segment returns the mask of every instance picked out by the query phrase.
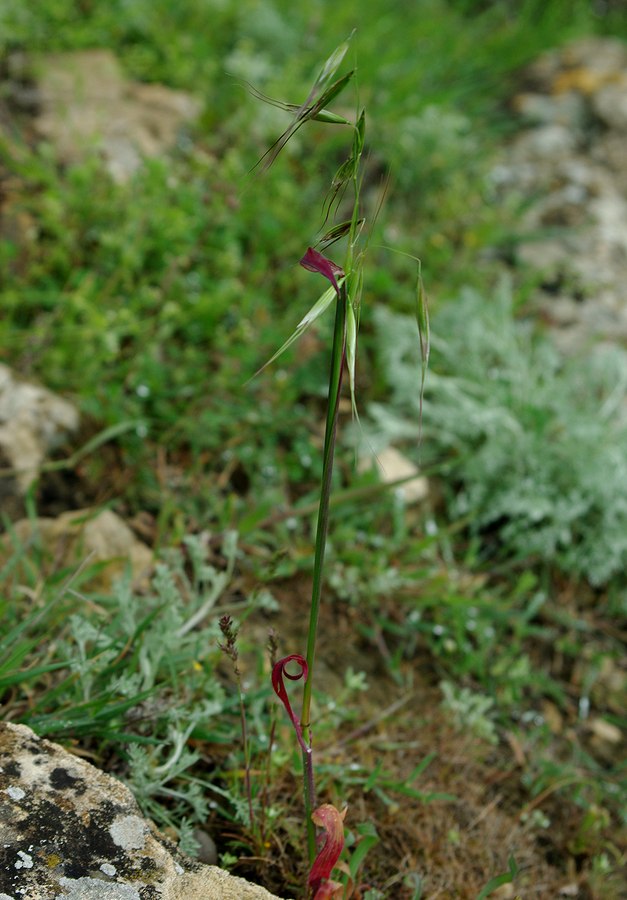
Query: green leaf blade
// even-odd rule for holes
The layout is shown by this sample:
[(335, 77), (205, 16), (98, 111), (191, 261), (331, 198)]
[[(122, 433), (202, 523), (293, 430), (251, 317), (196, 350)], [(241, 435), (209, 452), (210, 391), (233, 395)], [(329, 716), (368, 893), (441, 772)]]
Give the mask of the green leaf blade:
[(508, 862), (508, 871), (492, 878), (481, 891), (475, 900), (484, 900), (499, 887), (505, 884), (512, 883), (518, 874), (519, 869), (513, 856), (510, 856)]
[[(295, 330), (271, 357), (254, 374), (247, 383), (257, 376), (273, 363), (300, 338), (310, 325), (322, 315), (337, 296), (334, 288), (330, 286), (321, 296), (301, 320)], [(341, 286), (342, 281), (338, 282)]]
[(357, 326), (355, 314), (352, 303), (348, 300), (347, 305), (346, 332), (346, 359), (349, 378), (349, 385), (353, 415), (357, 418), (357, 412), (355, 394), (356, 347), (357, 343)]

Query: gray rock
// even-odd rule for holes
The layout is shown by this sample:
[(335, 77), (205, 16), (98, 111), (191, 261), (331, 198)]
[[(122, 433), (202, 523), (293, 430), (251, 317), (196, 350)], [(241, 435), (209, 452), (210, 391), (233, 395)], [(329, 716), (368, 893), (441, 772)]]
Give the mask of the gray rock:
[(514, 105), (517, 112), (532, 124), (555, 125), (555, 124), (577, 129), (581, 128), (584, 124), (586, 112), (585, 100), (577, 93), (572, 91), (567, 92), (554, 96), (548, 96), (537, 93), (526, 93), (518, 95), (515, 99)]
[(552, 161), (566, 156), (573, 153), (577, 146), (577, 139), (575, 134), (564, 125), (556, 124), (546, 124), (540, 127), (535, 128), (523, 134), (519, 139), (517, 147), (517, 155), (524, 155), (527, 159), (542, 160), (548, 159)]
[[(374, 464), (382, 483), (394, 485), (397, 493), (404, 503), (411, 505), (422, 503), (429, 498), (429, 483), (427, 478), (420, 475), (419, 469), (393, 446), (389, 446), (370, 456), (364, 456), (359, 460), (358, 471), (367, 471)], [(400, 480), (402, 484), (397, 484)]]
[(278, 900), (275, 895), (213, 866), (207, 866), (184, 856), (142, 816), (131, 793), (124, 785), (53, 743), (39, 738), (26, 726), (0, 723), (0, 900), (196, 900)]
[(9, 512), (8, 507), (12, 500), (24, 494), (37, 475), (42, 464), (51, 451), (64, 442), (68, 435), (78, 429), (79, 417), (77, 410), (70, 402), (57, 396), (46, 388), (18, 380), (8, 367), (0, 364), (0, 471), (0, 498), (3, 512)]
[(216, 845), (211, 836), (204, 830), (198, 828), (194, 830), (194, 837), (199, 845), (197, 855), (200, 861), (209, 865), (215, 865), (218, 860), (218, 853)]
[(515, 97), (514, 104), (526, 124), (532, 119), (537, 125), (524, 128), (508, 146), (507, 157), (494, 169), (493, 182), (500, 194), (513, 194), (525, 210), (521, 218), (522, 229), (530, 237), (517, 245), (517, 259), (539, 272), (543, 282), (535, 297), (535, 305), (543, 320), (550, 325), (555, 340), (565, 352), (578, 351), (599, 339), (627, 341), (627, 155), (624, 148), (627, 129), (627, 44), (612, 39), (596, 38), (577, 42), (544, 55), (529, 69), (528, 80), (535, 91)]
[(115, 580), (123, 576), (128, 565), (135, 589), (142, 589), (148, 586), (154, 563), (153, 554), (149, 547), (135, 536), (133, 532), (123, 519), (111, 510), (82, 509), (64, 513), (56, 518), (39, 517), (21, 519), (13, 524), (11, 536), (0, 543), (0, 564), (14, 541), (23, 546), (37, 545), (44, 553), (44, 557), (55, 561), (55, 565), (76, 570), (82, 563), (93, 564), (97, 562), (96, 573), (88, 582), (90, 590), (105, 592), (110, 590)]
[(618, 80), (603, 86), (592, 98), (592, 106), (597, 115), (606, 126), (623, 132), (627, 131), (627, 74)]
[(592, 37), (581, 39), (543, 54), (528, 68), (527, 77), (532, 84), (543, 93), (554, 94), (570, 89), (577, 89), (584, 93), (591, 93), (602, 84), (614, 78), (616, 73), (627, 66), (627, 46), (622, 40), (605, 37)]
[(52, 143), (61, 159), (71, 163), (94, 151), (101, 154), (112, 177), (119, 182), (127, 181), (141, 165), (143, 158), (162, 155), (175, 144), (181, 127), (196, 118), (201, 108), (199, 101), (188, 94), (159, 85), (134, 83), (126, 78), (115, 56), (108, 50), (87, 50), (78, 52), (46, 55), (36, 60), (35, 66), (41, 110), (35, 120), (35, 128), (39, 135)]

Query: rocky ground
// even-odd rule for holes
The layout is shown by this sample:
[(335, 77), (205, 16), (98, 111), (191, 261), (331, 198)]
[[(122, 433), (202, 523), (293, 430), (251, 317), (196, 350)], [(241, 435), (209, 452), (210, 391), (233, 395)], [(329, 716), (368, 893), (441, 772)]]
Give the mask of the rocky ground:
[(515, 263), (540, 272), (542, 277), (534, 301), (535, 310), (544, 318), (560, 348), (567, 352), (591, 347), (600, 341), (613, 341), (624, 347), (627, 337), (627, 160), (625, 145), (627, 134), (627, 47), (620, 41), (588, 39), (544, 55), (527, 71), (525, 89), (513, 98), (513, 108), (523, 128), (507, 147), (501, 165), (492, 173), (506, 203), (514, 194), (527, 199), (523, 228), (529, 236), (515, 248)]

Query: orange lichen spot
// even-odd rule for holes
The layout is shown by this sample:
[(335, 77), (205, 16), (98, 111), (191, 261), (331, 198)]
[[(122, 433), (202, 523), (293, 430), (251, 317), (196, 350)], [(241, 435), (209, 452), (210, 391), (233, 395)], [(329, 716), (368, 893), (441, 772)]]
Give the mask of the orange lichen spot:
[(581, 66), (568, 69), (557, 74), (550, 89), (554, 95), (573, 91), (578, 92), (589, 97), (606, 84), (616, 80), (616, 73), (604, 71), (599, 71)]

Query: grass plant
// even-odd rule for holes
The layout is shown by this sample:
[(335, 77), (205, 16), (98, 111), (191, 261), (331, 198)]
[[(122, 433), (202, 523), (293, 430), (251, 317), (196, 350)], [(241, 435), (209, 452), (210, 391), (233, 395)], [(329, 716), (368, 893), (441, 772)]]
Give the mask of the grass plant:
[[(338, 811), (328, 803), (317, 809), (313, 765), (313, 737), (311, 723), (312, 689), (324, 571), (338, 414), (345, 368), (348, 372), (352, 410), (356, 417), (355, 382), (357, 335), (363, 284), (363, 251), (358, 244), (365, 224), (360, 197), (363, 177), (361, 163), (365, 140), (366, 110), (358, 108), (352, 127), (352, 152), (337, 170), (324, 204), (326, 230), (318, 242), (325, 248), (345, 238), (346, 246), (344, 266), (340, 266), (311, 246), (299, 262), (303, 267), (326, 278), (332, 284), (301, 321), (296, 330), (272, 358), (272, 363), (322, 315), (335, 300), (335, 311), (322, 460), (322, 470), (316, 529), (312, 589), (305, 657), (293, 654), (277, 662), (273, 671), (273, 686), (292, 720), (303, 755), (304, 793), (309, 859), (312, 866), (309, 882), (316, 897), (328, 896), (334, 886), (329, 877), (343, 845), (342, 828)], [(259, 162), (263, 169), (269, 167), (290, 139), (306, 121), (319, 121), (334, 125), (352, 125), (347, 119), (327, 109), (328, 104), (336, 99), (353, 78), (354, 70), (336, 77), (349, 48), (348, 41), (340, 45), (323, 65), (304, 103), (299, 106), (280, 104), (293, 113), (292, 122)], [(428, 357), (428, 315), (422, 281), (419, 273), (417, 311), (423, 358), (423, 376)], [(298, 680), (302, 677), (304, 684), (300, 718), (293, 714), (283, 679)], [(348, 189), (351, 195), (349, 219), (338, 222), (333, 221)], [(317, 855), (315, 825), (324, 827), (327, 834), (323, 848)], [(293, 661), (300, 667), (295, 676), (287, 667)], [(339, 846), (329, 856), (331, 846), (335, 843)]]

